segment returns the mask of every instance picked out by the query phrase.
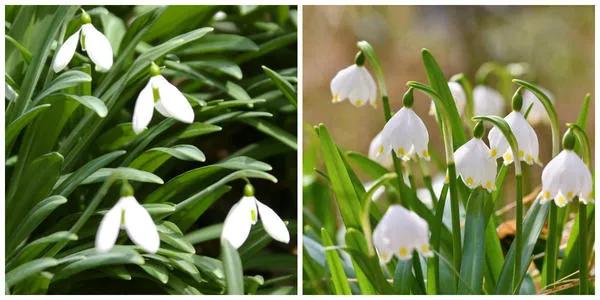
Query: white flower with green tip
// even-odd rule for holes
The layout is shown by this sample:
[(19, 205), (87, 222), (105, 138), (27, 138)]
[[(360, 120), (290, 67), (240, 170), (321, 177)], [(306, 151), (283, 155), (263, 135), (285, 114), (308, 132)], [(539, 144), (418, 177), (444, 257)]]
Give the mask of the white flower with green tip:
[[(523, 93), (523, 106), (521, 111), (524, 115), (530, 105), (533, 103), (533, 105), (528, 115), (527, 114), (527, 119), (532, 125), (539, 124), (549, 124), (550, 120), (545, 109), (543, 105), (534, 93), (526, 89)], [(552, 94), (547, 90), (543, 88), (537, 87), (549, 98), (550, 102), (554, 104), (554, 98)]]
[(480, 186), (490, 192), (496, 189), (495, 181), (497, 169), (496, 159), (491, 155), (491, 151), (481, 139), (484, 133), (484, 129), (483, 125), (480, 121), (474, 128), (474, 137), (470, 140), (461, 146), (455, 151), (454, 156), (457, 174), (469, 188), (473, 189)]
[(381, 156), (379, 152), (382, 144), (381, 139), (381, 132), (375, 136), (371, 142), (369, 147), (368, 156), (370, 159), (375, 161), (382, 165), (382, 166), (386, 168), (390, 168), (393, 164), (393, 160), (391, 154), (389, 153), (382, 155)]
[(359, 107), (369, 103), (374, 107), (376, 107), (377, 86), (374, 79), (367, 69), (364, 65), (364, 56), (359, 52), (354, 64), (339, 71), (332, 80), (330, 84), (330, 88), (332, 95), (332, 102), (335, 103), (348, 99), (354, 106)]
[(479, 116), (485, 116), (492, 115), (499, 116), (503, 115), (505, 107), (505, 102), (503, 96), (496, 90), (486, 86), (482, 85), (477, 85), (473, 90), (473, 95), (474, 115)]

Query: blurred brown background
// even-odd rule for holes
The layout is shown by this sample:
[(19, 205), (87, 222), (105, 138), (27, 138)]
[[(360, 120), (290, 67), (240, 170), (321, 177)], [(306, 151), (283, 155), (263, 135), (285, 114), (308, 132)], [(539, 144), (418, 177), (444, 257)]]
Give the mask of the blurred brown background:
[[(366, 154), (371, 140), (384, 126), (381, 99), (377, 109), (367, 106), (357, 109), (347, 101), (331, 104), (330, 81), (339, 70), (351, 64), (357, 51), (356, 41), (368, 40), (381, 60), (393, 112), (401, 108), (401, 98), (406, 89), (405, 83), (410, 80), (427, 83), (419, 49), (428, 48), (432, 52), (447, 77), (463, 72), (474, 83), (474, 74), (483, 63), (491, 61), (502, 64), (524, 62), (529, 64), (533, 72), (526, 79), (546, 88), (554, 95), (562, 134), (567, 122), (575, 122), (586, 92), (592, 94), (587, 128), (590, 141), (594, 146), (594, 6), (303, 6), (303, 112), (305, 125), (326, 124), (335, 141), (344, 148)], [(434, 118), (428, 115), (430, 99), (417, 91), (414, 108), (429, 128), (431, 150), (443, 153), (443, 142)], [(540, 159), (546, 164), (551, 158), (551, 138), (549, 125), (536, 125), (535, 129), (540, 141)], [(541, 167), (535, 166), (531, 168), (531, 188), (540, 183)], [(305, 126), (304, 147), (315, 140), (311, 126)]]

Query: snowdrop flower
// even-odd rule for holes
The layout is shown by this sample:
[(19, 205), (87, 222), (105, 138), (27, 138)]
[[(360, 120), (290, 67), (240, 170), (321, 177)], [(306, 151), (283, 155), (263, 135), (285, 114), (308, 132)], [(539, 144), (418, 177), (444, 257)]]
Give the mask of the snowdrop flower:
[(373, 242), (382, 263), (388, 263), (394, 255), (402, 260), (411, 259), (414, 249), (426, 257), (431, 257), (433, 254), (429, 247), (429, 231), (428, 224), (421, 218), (413, 212), (406, 209), (399, 205), (391, 205), (388, 209), (375, 229), (373, 233)]
[(232, 244), (233, 247), (238, 248), (245, 242), (249, 234), (252, 225), (256, 224), (259, 216), (260, 216), (265, 231), (274, 239), (283, 243), (289, 243), (290, 235), (285, 224), (279, 216), (270, 208), (256, 199), (254, 196), (254, 187), (250, 184), (246, 184), (244, 191), (244, 195), (239, 202), (232, 207), (225, 219), (221, 236)]
[[(526, 119), (532, 124), (538, 124), (542, 123), (549, 124), (550, 120), (549, 119), (546, 111), (543, 105), (537, 97), (537, 96), (527, 89), (523, 93), (523, 106), (521, 111), (524, 115), (529, 106), (533, 103), (533, 105)], [(538, 87), (548, 98), (554, 105), (554, 98), (552, 94), (547, 90), (543, 88)]]
[(65, 68), (71, 60), (75, 53), (77, 47), (78, 41), (80, 42), (82, 51), (86, 51), (89, 57), (95, 65), (95, 69), (100, 72), (107, 72), (111, 67), (113, 63), (113, 52), (109, 40), (91, 24), (91, 17), (86, 12), (82, 10), (82, 15), (81, 19), (83, 24), (80, 29), (70, 36), (62, 45), (57, 52), (53, 64), (53, 69), (56, 74)]
[(380, 131), (373, 139), (370, 144), (368, 155), (369, 158), (377, 162), (386, 168), (391, 168), (389, 167), (393, 166), (393, 162), (392, 155), (388, 153), (384, 155), (380, 155), (379, 151), (381, 147), (382, 143), (381, 138), (381, 133)]
[(493, 115), (500, 116), (503, 114), (505, 105), (504, 99), (501, 94), (497, 91), (489, 87), (481, 85), (478, 85), (473, 89), (474, 113), (477, 116), (482, 116)]
[(456, 166), (457, 174), (469, 188), (473, 189), (480, 186), (490, 192), (496, 189), (495, 182), (497, 168), (496, 159), (491, 155), (491, 151), (482, 140), (484, 133), (484, 127), (482, 122), (478, 122), (473, 130), (474, 134), (473, 138), (458, 148), (454, 154), (454, 158)]
[(364, 57), (361, 51), (359, 52), (354, 62), (356, 63), (338, 72), (331, 82), (330, 87), (332, 95), (332, 102), (335, 103), (348, 99), (354, 106), (359, 107), (363, 106), (368, 102), (374, 107), (376, 107), (376, 102), (377, 87), (375, 81), (372, 76), (364, 65)]
[(168, 118), (170, 117), (182, 122), (190, 124), (194, 122), (194, 112), (190, 104), (183, 94), (173, 85), (164, 78), (160, 73), (160, 68), (152, 61), (150, 68), (151, 77), (147, 85), (143, 88), (138, 97), (134, 108), (132, 126), (135, 133), (138, 134), (145, 130), (152, 119), (154, 108), (161, 114)]
[(554, 198), (555, 205), (563, 207), (575, 197), (579, 197), (580, 201), (585, 204), (589, 202), (593, 203), (592, 182), (592, 176), (590, 171), (586, 165), (578, 155), (573, 151), (574, 145), (574, 138), (573, 133), (569, 130), (565, 135), (563, 142), (564, 151), (562, 151), (547, 164), (542, 173), (542, 189), (540, 202), (544, 203)]
[[(460, 83), (451, 81), (452, 82), (448, 82), (448, 86), (456, 105), (460, 117), (463, 115), (466, 104), (466, 95)], [(434, 102), (432, 101), (430, 106), (429, 115), (434, 116), (436, 115), (436, 110)], [(436, 120), (437, 122), (437, 117)]]
[[(534, 130), (524, 117), (520, 111), (522, 107), (521, 87), (515, 94), (513, 101), (513, 111), (508, 115), (504, 119), (508, 124), (515, 137), (518, 144), (519, 154), (519, 159), (530, 165), (536, 163), (542, 165), (539, 159), (539, 147), (537, 135)], [(489, 132), (488, 137), (491, 148), (491, 155), (495, 158), (502, 157), (506, 166), (514, 161), (514, 159), (512, 151), (504, 136), (498, 128), (494, 127)]]
[(149, 253), (156, 253), (160, 245), (160, 241), (157, 229), (150, 215), (145, 208), (141, 206), (133, 195), (133, 190), (129, 184), (125, 183), (122, 188), (121, 197), (117, 203), (105, 214), (100, 224), (96, 235), (95, 246), (96, 250), (101, 253), (106, 253), (115, 245), (120, 229), (124, 229), (132, 241), (145, 251)]
[(415, 154), (429, 162), (430, 156), (428, 152), (428, 144), (429, 138), (427, 129), (424, 123), (412, 109), (413, 100), (413, 88), (410, 88), (404, 96), (403, 101), (404, 105), (386, 124), (381, 132), (381, 144), (378, 150), (378, 155), (387, 155), (391, 150), (395, 153), (397, 157), (407, 161)]

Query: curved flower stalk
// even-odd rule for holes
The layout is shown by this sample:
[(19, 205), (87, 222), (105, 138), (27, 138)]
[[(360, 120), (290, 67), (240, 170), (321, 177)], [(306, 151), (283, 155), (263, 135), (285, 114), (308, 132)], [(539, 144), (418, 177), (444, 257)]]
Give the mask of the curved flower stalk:
[[(464, 90), (460, 83), (452, 81), (447, 83), (456, 105), (459, 115), (459, 116), (463, 116), (467, 100), (467, 98)], [(436, 110), (434, 101), (432, 100), (429, 111), (429, 115), (434, 116), (436, 115)], [(437, 119), (436, 117), (436, 121), (438, 121)]]
[(331, 81), (330, 88), (332, 95), (332, 102), (335, 103), (348, 99), (354, 106), (359, 107), (369, 103), (374, 107), (376, 107), (376, 103), (377, 87), (374, 79), (364, 65), (364, 56), (361, 51), (356, 55), (355, 64), (354, 64), (339, 71)]
[(101, 253), (106, 253), (115, 245), (120, 229), (124, 229), (132, 241), (145, 251), (149, 253), (156, 253), (160, 245), (160, 241), (157, 229), (150, 215), (146, 209), (139, 204), (133, 194), (133, 189), (128, 183), (124, 183), (121, 190), (121, 197), (117, 203), (105, 214), (100, 224), (96, 235), (95, 244), (96, 250)]
[(420, 117), (415, 113), (412, 107), (414, 101), (413, 96), (413, 88), (409, 88), (403, 98), (403, 102), (404, 106), (388, 121), (381, 132), (381, 145), (379, 146), (378, 155), (388, 154), (392, 150), (397, 157), (405, 161), (410, 160), (415, 154), (422, 158), (429, 162), (430, 158), (428, 150), (428, 145), (429, 137), (427, 129)]
[(569, 130), (565, 135), (563, 142), (564, 149), (547, 164), (542, 173), (542, 189), (540, 202), (546, 202), (553, 199), (555, 204), (560, 207), (564, 207), (577, 196), (583, 204), (593, 203), (592, 182), (592, 176), (590, 171), (587, 166), (579, 156), (573, 151), (574, 145), (574, 138), (573, 133)]
[(56, 53), (53, 65), (53, 69), (56, 74), (65, 68), (71, 60), (75, 53), (78, 42), (80, 42), (82, 51), (86, 51), (89, 57), (95, 65), (95, 69), (100, 72), (106, 72), (112, 67), (113, 61), (113, 51), (109, 41), (106, 37), (91, 24), (91, 16), (84, 11), (83, 10), (81, 18), (83, 25), (63, 43)]
[[(539, 159), (539, 145), (537, 135), (531, 125), (529, 124), (520, 111), (522, 107), (523, 102), (521, 94), (521, 88), (518, 89), (513, 100), (513, 111), (504, 118), (506, 122), (515, 136), (518, 144), (519, 152), (518, 151), (519, 160), (531, 165), (535, 162), (541, 166), (542, 164)], [(501, 133), (498, 128), (494, 127), (489, 132), (488, 137), (491, 148), (491, 155), (495, 158), (502, 157), (505, 165), (507, 165), (515, 161), (509, 145), (505, 138)]]
[(394, 255), (403, 261), (412, 258), (412, 252), (416, 250), (424, 256), (429, 257), (433, 256), (433, 252), (429, 249), (429, 229), (427, 223), (421, 218), (413, 212), (406, 209), (399, 205), (391, 205), (388, 209), (375, 229), (373, 233), (373, 242), (382, 263), (388, 263)]
[[(540, 100), (532, 92), (527, 89), (523, 93), (523, 106), (520, 112), (524, 114), (528, 107), (533, 103), (533, 105), (526, 119), (533, 125), (540, 124), (550, 124), (550, 120), (544, 107)], [(555, 102), (554, 97), (547, 89), (540, 87), (537, 88), (546, 95), (552, 104), (556, 103)]]
[(233, 247), (238, 248), (245, 242), (249, 234), (252, 225), (256, 224), (260, 215), (264, 229), (273, 239), (283, 243), (289, 243), (290, 235), (285, 224), (279, 216), (270, 208), (256, 199), (254, 196), (254, 187), (248, 183), (244, 189), (244, 196), (230, 210), (225, 219), (221, 236), (231, 243)]
[(373, 139), (370, 144), (368, 153), (368, 157), (372, 160), (376, 161), (384, 167), (389, 168), (393, 166), (393, 159), (391, 154), (380, 155), (379, 152), (380, 149), (382, 144), (381, 139), (381, 133), (380, 131)]
[(183, 94), (173, 85), (169, 82), (161, 75), (159, 68), (153, 61), (150, 66), (150, 72), (152, 76), (147, 84), (140, 93), (136, 101), (133, 115), (132, 126), (135, 133), (138, 134), (145, 130), (152, 119), (154, 108), (161, 114), (168, 118), (173, 118), (184, 123), (192, 124), (194, 120), (194, 112), (190, 104)]
[(496, 189), (495, 182), (497, 167), (495, 157), (491, 155), (493, 153), (482, 140), (484, 133), (484, 127), (482, 122), (478, 122), (473, 130), (474, 134), (473, 138), (458, 148), (454, 154), (454, 159), (456, 164), (457, 174), (469, 188), (473, 189), (480, 186), (490, 192)]
[(494, 89), (483, 85), (477, 85), (473, 90), (473, 96), (474, 114), (477, 116), (493, 115), (500, 116), (504, 113), (505, 103), (504, 99), (500, 93)]

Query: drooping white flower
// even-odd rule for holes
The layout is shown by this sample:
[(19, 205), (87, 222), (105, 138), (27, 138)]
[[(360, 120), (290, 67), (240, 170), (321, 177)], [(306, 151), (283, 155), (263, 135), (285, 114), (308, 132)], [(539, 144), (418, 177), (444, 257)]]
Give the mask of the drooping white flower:
[(289, 243), (290, 235), (285, 224), (279, 216), (270, 208), (256, 199), (253, 194), (251, 195), (245, 191), (245, 195), (241, 199), (241, 200), (232, 207), (225, 219), (221, 236), (231, 243), (232, 247), (239, 248), (246, 240), (252, 226), (257, 223), (259, 216), (262, 221), (263, 226), (266, 232), (274, 239), (283, 243)]
[(152, 76), (147, 84), (139, 94), (134, 108), (132, 126), (135, 133), (138, 134), (146, 129), (152, 118), (154, 109), (167, 118), (173, 118), (179, 121), (190, 124), (194, 122), (194, 112), (190, 104), (183, 94), (172, 84), (165, 79), (160, 73), (158, 66), (152, 63)]
[(144, 209), (131, 194), (130, 196), (122, 196), (119, 200), (104, 216), (99, 226), (96, 236), (95, 247), (98, 252), (104, 253), (109, 251), (114, 245), (117, 239), (120, 229), (125, 229), (130, 239), (146, 252), (154, 253), (159, 249), (160, 241), (157, 229), (150, 214)]
[(335, 103), (348, 99), (354, 106), (359, 107), (369, 103), (374, 107), (376, 106), (376, 102), (377, 87), (375, 81), (372, 76), (364, 65), (354, 64), (339, 71), (331, 81), (330, 88), (332, 95), (332, 102)]
[(382, 146), (381, 131), (373, 139), (370, 144), (368, 155), (369, 158), (377, 162), (387, 169), (393, 166), (393, 161), (391, 153), (381, 154), (379, 152)]
[(86, 51), (89, 57), (95, 65), (95, 69), (100, 72), (106, 72), (112, 67), (113, 61), (113, 51), (109, 41), (106, 37), (91, 24), (91, 19), (88, 13), (83, 12), (82, 17), (83, 25), (63, 43), (57, 52), (53, 64), (53, 69), (56, 74), (65, 68), (71, 60), (75, 53), (79, 41), (80, 42), (82, 51)]
[[(543, 105), (537, 97), (537, 96), (527, 89), (525, 89), (522, 95), (523, 99), (523, 104), (521, 112), (524, 114), (529, 106), (533, 103), (533, 105), (526, 119), (532, 124), (537, 124), (542, 123), (549, 124), (550, 120), (549, 119), (546, 111)], [(543, 88), (538, 87), (548, 98), (554, 105), (554, 98), (552, 94), (547, 90)]]
[(566, 149), (562, 151), (547, 164), (542, 173), (542, 189), (540, 202), (544, 203), (554, 198), (555, 205), (563, 207), (575, 197), (579, 197), (579, 200), (586, 204), (593, 201), (592, 184), (592, 176), (590, 171), (586, 165), (578, 155), (572, 150)]
[(503, 115), (505, 107), (505, 102), (503, 96), (496, 90), (486, 86), (482, 85), (477, 85), (473, 90), (473, 96), (474, 114), (477, 116), (481, 116), (494, 115), (499, 116)]
[[(519, 111), (513, 111), (503, 119), (507, 122), (517, 141), (519, 151), (518, 155), (520, 160), (525, 162), (530, 165), (536, 163), (542, 165), (539, 159), (539, 147), (537, 135), (534, 130), (524, 117)], [(494, 158), (501, 157), (507, 165), (514, 161), (513, 153), (508, 143), (503, 135), (498, 128), (494, 127), (490, 131), (488, 135), (489, 143), (490, 141), (491, 154)]]
[[(448, 82), (448, 86), (456, 105), (459, 116), (463, 115), (466, 104), (466, 95), (463, 88), (459, 83), (451, 81), (452, 82)], [(432, 101), (430, 106), (429, 115), (434, 116), (436, 115), (436, 110), (434, 102)]]
[(378, 150), (379, 155), (387, 154), (392, 151), (400, 158), (407, 161), (415, 154), (429, 162), (430, 156), (428, 150), (429, 135), (426, 126), (412, 108), (404, 106), (388, 121), (381, 132), (381, 144)]
[(495, 157), (491, 156), (491, 151), (484, 142), (480, 138), (474, 137), (456, 150), (454, 154), (454, 158), (456, 166), (457, 176), (461, 177), (463, 181), (469, 188), (473, 189), (479, 186), (491, 192), (491, 191), (496, 189), (495, 182), (497, 167)]
[(388, 263), (394, 255), (403, 261), (412, 258), (412, 253), (415, 249), (424, 256), (429, 257), (434, 254), (429, 247), (429, 229), (427, 223), (421, 218), (413, 212), (406, 209), (399, 205), (391, 205), (386, 212), (373, 232), (373, 242), (382, 263)]

